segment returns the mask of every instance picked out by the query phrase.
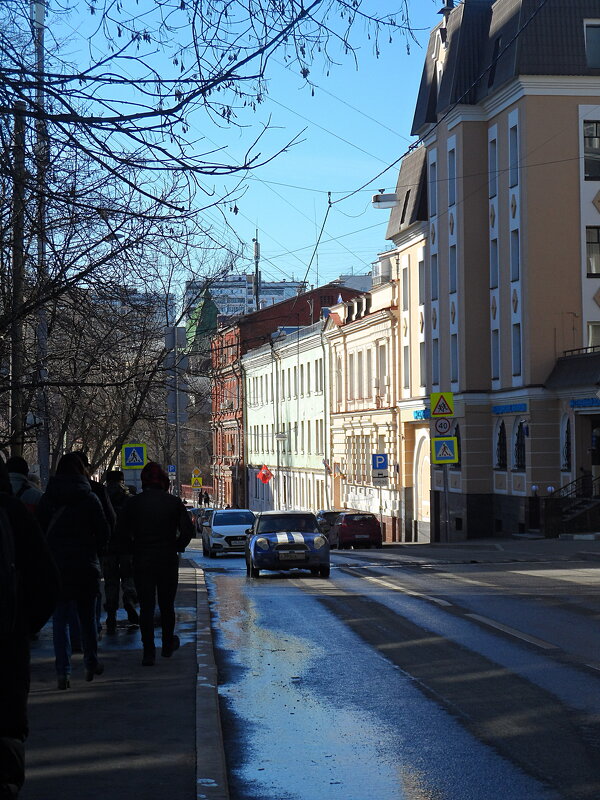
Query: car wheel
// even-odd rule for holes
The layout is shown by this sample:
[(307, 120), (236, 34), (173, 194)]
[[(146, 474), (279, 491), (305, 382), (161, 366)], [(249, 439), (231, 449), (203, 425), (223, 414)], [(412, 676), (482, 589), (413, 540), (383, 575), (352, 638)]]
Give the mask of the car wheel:
[(311, 574), (315, 576), (319, 574), (319, 570), (320, 571), (318, 567), (311, 567), (310, 570)]
[(319, 576), (322, 578), (329, 578), (330, 576), (330, 566), (328, 565), (326, 566), (321, 566), (318, 571)]
[(202, 539), (202, 553), (204, 557), (208, 556), (208, 550), (206, 546), (206, 543), (204, 539)]
[(216, 553), (209, 547), (208, 552), (208, 557), (212, 559), (216, 557)]
[(246, 576), (249, 577), (250, 577), (251, 573), (251, 568), (249, 560), (247, 558), (245, 559), (246, 565)]
[(250, 568), (250, 574), (252, 578), (254, 578), (258, 579), (260, 576), (260, 569), (256, 567), (255, 567), (253, 563), (251, 563)]

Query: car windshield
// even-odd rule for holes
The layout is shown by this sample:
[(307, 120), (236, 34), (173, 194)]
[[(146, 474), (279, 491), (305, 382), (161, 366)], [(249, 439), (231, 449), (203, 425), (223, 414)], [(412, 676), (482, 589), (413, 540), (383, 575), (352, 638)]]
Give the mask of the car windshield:
[(262, 517), (259, 521), (258, 526), (258, 533), (270, 533), (282, 531), (307, 532), (319, 533), (316, 518), (311, 514), (291, 514), (287, 515)]
[(356, 515), (347, 515), (345, 520), (360, 523), (364, 523), (371, 522), (375, 517), (368, 515), (354, 514)]
[(224, 525), (245, 525), (243, 524), (251, 525), (254, 520), (254, 516), (252, 512), (248, 511), (237, 511), (233, 510), (215, 514), (213, 518), (213, 524)]
[(323, 514), (323, 518), (329, 523), (333, 524), (337, 518), (339, 516), (340, 512), (334, 511), (330, 512), (327, 512)]

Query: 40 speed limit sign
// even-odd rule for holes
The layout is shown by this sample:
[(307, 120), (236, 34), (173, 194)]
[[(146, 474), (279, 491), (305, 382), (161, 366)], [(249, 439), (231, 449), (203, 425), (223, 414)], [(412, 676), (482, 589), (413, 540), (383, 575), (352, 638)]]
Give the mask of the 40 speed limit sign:
[(449, 432), (452, 426), (452, 419), (445, 417), (433, 419), (435, 433), (439, 436), (443, 436)]

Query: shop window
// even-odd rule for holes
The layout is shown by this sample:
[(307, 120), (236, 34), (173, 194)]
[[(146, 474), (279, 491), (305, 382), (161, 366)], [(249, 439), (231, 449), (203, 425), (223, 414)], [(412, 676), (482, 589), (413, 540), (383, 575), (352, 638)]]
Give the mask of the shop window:
[(502, 470), (507, 470), (507, 446), (506, 429), (504, 421), (501, 421), (497, 428), (496, 441), (496, 468)]
[(514, 442), (514, 471), (525, 471), (526, 467), (526, 448), (525, 444), (526, 436), (526, 427), (525, 423), (521, 421), (518, 424), (515, 431)]

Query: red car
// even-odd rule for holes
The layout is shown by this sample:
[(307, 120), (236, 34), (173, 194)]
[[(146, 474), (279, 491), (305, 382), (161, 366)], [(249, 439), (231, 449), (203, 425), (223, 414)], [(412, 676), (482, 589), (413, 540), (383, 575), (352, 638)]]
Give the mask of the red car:
[(342, 512), (335, 521), (333, 539), (337, 538), (339, 549), (347, 549), (351, 547), (373, 547), (382, 548), (382, 537), (381, 528), (378, 518), (373, 514), (365, 512)]

